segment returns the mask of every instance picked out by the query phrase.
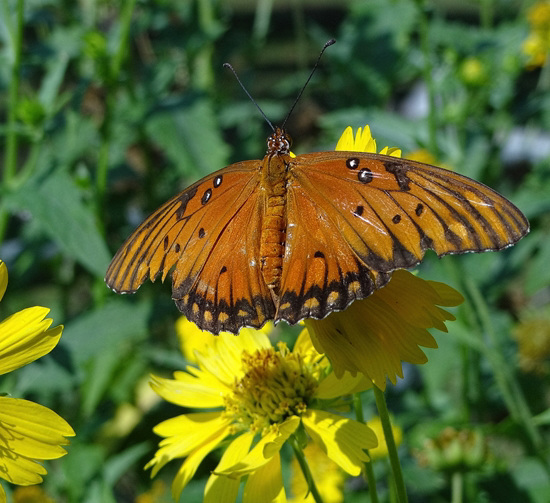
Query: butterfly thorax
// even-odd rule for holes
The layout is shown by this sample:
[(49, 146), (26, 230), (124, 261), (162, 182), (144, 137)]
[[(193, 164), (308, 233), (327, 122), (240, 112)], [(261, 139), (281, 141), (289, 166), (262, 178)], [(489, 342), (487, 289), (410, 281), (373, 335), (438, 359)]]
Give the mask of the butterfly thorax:
[(265, 282), (270, 289), (276, 302), (279, 295), (286, 236), (286, 215), (285, 211), (288, 170), (287, 168), (290, 161), (290, 139), (283, 129), (278, 128), (268, 139), (268, 148), (267, 153), (263, 160), (262, 169), (261, 188), (265, 194), (265, 210), (262, 221), (260, 248), (260, 269)]

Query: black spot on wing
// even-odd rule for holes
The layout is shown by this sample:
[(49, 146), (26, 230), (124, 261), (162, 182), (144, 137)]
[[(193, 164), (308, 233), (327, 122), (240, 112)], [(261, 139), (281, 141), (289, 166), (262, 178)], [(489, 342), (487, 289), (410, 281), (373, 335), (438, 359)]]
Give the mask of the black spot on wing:
[(201, 202), (204, 206), (211, 198), (212, 194), (212, 189), (208, 188), (203, 194), (201, 198)]
[(179, 206), (176, 212), (176, 216), (178, 219), (182, 219), (185, 213), (188, 202), (196, 195), (197, 190), (196, 186), (184, 192), (179, 198)]
[(403, 191), (410, 191), (410, 179), (407, 175), (408, 168), (403, 164), (396, 161), (383, 161), (386, 171), (394, 175), (395, 178), (400, 190)]
[(346, 161), (346, 167), (349, 169), (355, 169), (359, 166), (360, 162), (360, 159), (357, 157), (351, 157), (353, 158), (348, 158)]
[(371, 170), (367, 168), (363, 168), (358, 172), (357, 176), (359, 181), (363, 184), (367, 184), (373, 181), (373, 176)]

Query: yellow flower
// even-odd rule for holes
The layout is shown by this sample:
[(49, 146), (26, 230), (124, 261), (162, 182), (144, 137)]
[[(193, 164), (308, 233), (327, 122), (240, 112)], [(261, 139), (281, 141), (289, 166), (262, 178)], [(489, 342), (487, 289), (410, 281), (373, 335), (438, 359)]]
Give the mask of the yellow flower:
[(32, 486), (20, 487), (16, 488), (13, 494), (13, 499), (14, 503), (55, 503), (54, 499), (48, 496), (41, 486), (34, 485)]
[[(375, 433), (379, 441), (377, 446), (373, 449), (369, 450), (369, 455), (372, 461), (388, 456), (388, 451), (381, 420), (379, 417), (375, 417), (366, 423)], [(393, 424), (392, 421), (391, 427), (396, 446), (400, 445), (402, 441), (403, 435), (401, 428)]]
[[(274, 349), (265, 333), (245, 328), (236, 336), (225, 332), (212, 339), (210, 345), (195, 354), (199, 368), (188, 366), (185, 372), (176, 372), (173, 380), (153, 376), (152, 387), (164, 399), (180, 406), (199, 410), (166, 420), (155, 427), (154, 432), (163, 437), (158, 450), (146, 468), (152, 467), (153, 476), (168, 462), (177, 458), (185, 458), (173, 482), (172, 493), (176, 500), (204, 458), (224, 441), (229, 441), (219, 463), (206, 484), (204, 502), (234, 501), (237, 496), (241, 476), (248, 475), (242, 501), (285, 501), (279, 452), (283, 444), (294, 434), (305, 439), (305, 434), (326, 453), (330, 459), (350, 474), (359, 475), (362, 465), (368, 458), (363, 449), (375, 448), (377, 442), (373, 432), (365, 424), (319, 409), (319, 400), (330, 400), (369, 388), (371, 384), (361, 375), (354, 377), (346, 372), (340, 380), (330, 371), (326, 358), (315, 351), (306, 330), (302, 331), (292, 352), (282, 342)], [(190, 324), (189, 331), (199, 329)]]
[[(28, 486), (40, 483), (47, 470), (35, 460), (57, 459), (67, 453), (62, 446), (69, 443), (66, 437), (75, 435), (69, 424), (50, 409), (26, 400), (0, 395), (0, 477), (13, 484)], [(45, 318), (49, 310), (42, 307), (31, 307), (23, 310), (12, 315), (0, 323), (0, 375), (12, 371), (37, 359), (51, 351), (59, 341), (63, 326), (49, 328), (53, 320)], [(3, 297), (8, 283), (7, 269), (4, 263), (0, 260), (0, 301)], [(5, 501), (5, 493), (0, 485), (0, 501)]]
[(452, 427), (446, 427), (437, 437), (425, 439), (422, 449), (413, 452), (421, 465), (430, 467), (435, 470), (449, 473), (475, 471), (486, 467), (491, 455), (486, 437), (480, 430), (457, 430)]
[[(314, 480), (318, 481), (317, 488), (322, 498), (324, 503), (340, 503), (344, 501), (343, 489), (345, 477), (344, 473), (337, 464), (330, 460), (323, 450), (317, 444), (310, 444), (303, 450), (305, 455)], [(291, 479), (290, 486), (293, 496), (288, 499), (288, 503), (314, 503), (314, 499), (311, 493), (297, 460), (293, 459), (291, 467)], [(369, 455), (376, 448), (369, 451)]]
[(524, 42), (522, 48), (524, 53), (528, 56), (527, 67), (532, 68), (541, 67), (545, 65), (550, 52), (550, 1), (540, 1), (533, 5), (529, 10), (527, 14), (528, 20), (531, 26), (531, 30), (527, 38)]
[[(457, 291), (442, 283), (423, 280), (404, 270), (396, 270), (392, 275), (390, 282), (367, 298), (354, 303), (344, 311), (332, 313), (322, 320), (310, 319), (304, 320), (316, 349), (329, 357), (337, 376), (341, 376), (346, 369), (354, 375), (358, 372), (364, 373), (379, 389), (385, 390), (387, 376), (394, 385), (398, 376), (403, 377), (401, 361), (419, 364), (428, 361), (419, 346), (436, 348), (437, 344), (426, 329), (433, 328), (447, 332), (445, 321), (454, 320), (454, 316), (438, 306), (456, 306), (464, 300)], [(354, 139), (352, 128), (348, 127), (338, 142), (336, 150), (376, 152), (376, 143), (371, 135), (369, 127), (365, 126), (364, 130), (359, 129)], [(402, 151), (394, 147), (386, 147), (380, 152), (399, 157)]]
[(550, 374), (550, 308), (534, 311), (527, 311), (521, 314), (520, 321), (516, 326), (514, 330), (514, 334), (518, 344), (520, 368), (525, 372), (535, 373), (542, 376)]

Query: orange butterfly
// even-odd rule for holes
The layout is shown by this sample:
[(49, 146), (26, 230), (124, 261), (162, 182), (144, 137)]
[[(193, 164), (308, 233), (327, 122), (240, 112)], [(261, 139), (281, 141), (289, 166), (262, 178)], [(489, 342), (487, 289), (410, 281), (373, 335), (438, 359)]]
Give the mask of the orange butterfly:
[(345, 309), (353, 300), (365, 298), (388, 282), (394, 269), (413, 267), (421, 261), (426, 250), (432, 249), (439, 255), (502, 249), (515, 243), (529, 231), (528, 220), (512, 203), (485, 185), (450, 171), (417, 162), (384, 155), (348, 151), (320, 152), (291, 157), (290, 139), (284, 130), (277, 128), (267, 141), (267, 153), (264, 159), (235, 163), (200, 180), (163, 205), (142, 223), (116, 254), (107, 271), (107, 285), (120, 294), (135, 292), (147, 278), (164, 280), (172, 267), (172, 296), (181, 312), (201, 328), (217, 334), (223, 330), (235, 333), (243, 326), (261, 327), (268, 320), (285, 320), (292, 325), (305, 317), (322, 318), (333, 311)]

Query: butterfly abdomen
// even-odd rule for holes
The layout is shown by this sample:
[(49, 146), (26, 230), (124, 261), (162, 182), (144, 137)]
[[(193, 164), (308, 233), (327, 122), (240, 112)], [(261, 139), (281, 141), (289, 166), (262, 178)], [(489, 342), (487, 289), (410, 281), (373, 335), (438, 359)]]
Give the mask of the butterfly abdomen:
[(260, 246), (260, 269), (264, 280), (271, 291), (273, 296), (277, 298), (279, 296), (286, 239), (286, 198), (288, 173), (287, 168), (290, 158), (288, 154), (289, 143), (283, 131), (277, 130), (268, 143), (268, 154), (265, 158), (262, 170), (262, 177), (261, 186), (266, 195), (266, 203), (262, 223)]
[(265, 282), (274, 293), (278, 295), (280, 286), (286, 233), (285, 232), (284, 205), (284, 197), (270, 197), (266, 214), (264, 217), (262, 226), (260, 250), (260, 268)]

